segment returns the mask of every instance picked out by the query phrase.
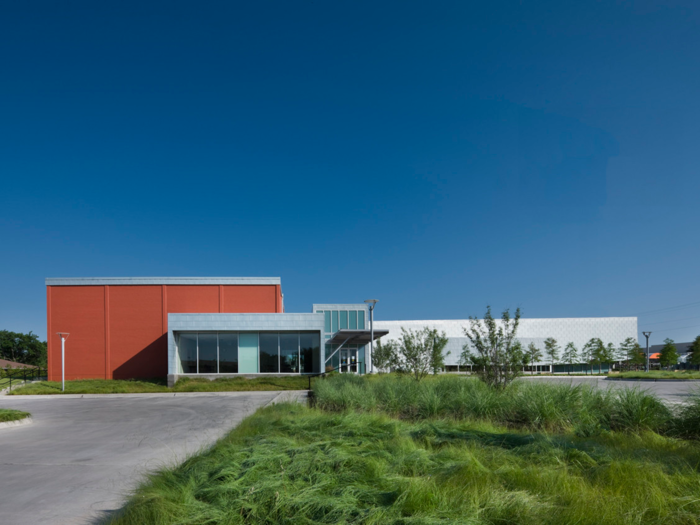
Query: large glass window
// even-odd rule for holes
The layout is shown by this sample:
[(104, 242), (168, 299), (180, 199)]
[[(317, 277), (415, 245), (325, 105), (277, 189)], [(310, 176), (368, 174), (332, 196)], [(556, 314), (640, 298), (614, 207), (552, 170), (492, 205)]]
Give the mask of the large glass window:
[(348, 327), (348, 311), (340, 311), (340, 319), (339, 328), (342, 329), (347, 329)]
[(179, 338), (180, 339), (179, 350), (182, 369), (182, 372), (186, 374), (197, 373), (197, 333), (182, 333)]
[(219, 373), (238, 373), (238, 333), (219, 333)]
[(327, 334), (331, 332), (331, 311), (324, 311), (324, 330)]
[(261, 373), (278, 373), (279, 371), (278, 333), (266, 333), (262, 332), (259, 334), (260, 370)]
[(200, 374), (211, 373), (217, 373), (217, 333), (198, 333), (198, 347), (199, 367), (198, 371)]
[(299, 373), (299, 333), (294, 333), (290, 334), (280, 333), (280, 372), (285, 373)]
[(333, 332), (334, 333), (338, 331), (338, 312), (339, 311), (335, 310), (331, 312), (331, 332)]
[(358, 329), (363, 330), (365, 329), (365, 311), (360, 310), (362, 311), (358, 311)]
[(354, 330), (357, 329), (357, 311), (350, 311), (349, 314), (349, 328)]
[(324, 364), (321, 359), (321, 340), (320, 333), (278, 332), (201, 332), (197, 333), (176, 333), (182, 374), (222, 374), (287, 373), (291, 374), (306, 373), (316, 373), (322, 371)]
[(320, 341), (319, 334), (302, 333), (300, 337), (301, 373), (311, 373), (320, 372)]

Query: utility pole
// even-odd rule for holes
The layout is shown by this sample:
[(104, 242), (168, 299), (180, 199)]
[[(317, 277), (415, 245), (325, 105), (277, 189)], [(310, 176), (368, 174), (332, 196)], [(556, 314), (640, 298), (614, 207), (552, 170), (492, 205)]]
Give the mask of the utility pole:
[(650, 372), (650, 366), (649, 347), (649, 338), (652, 332), (642, 332), (646, 339), (646, 372)]

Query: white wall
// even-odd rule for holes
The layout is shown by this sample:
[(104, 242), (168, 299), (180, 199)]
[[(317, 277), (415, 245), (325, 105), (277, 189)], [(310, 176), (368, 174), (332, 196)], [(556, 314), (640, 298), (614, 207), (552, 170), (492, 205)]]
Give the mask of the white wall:
[[(537, 319), (521, 319), (516, 338), (526, 347), (533, 341), (540, 349), (544, 349), (543, 341), (550, 336), (556, 339), (562, 348), (571, 341), (580, 350), (589, 339), (596, 337), (602, 339), (605, 344), (612, 343), (617, 346), (629, 337), (637, 339), (637, 317), (607, 317), (603, 318), (559, 318)], [(469, 320), (423, 320), (401, 321), (380, 321), (375, 319), (374, 324), (376, 328), (389, 330), (389, 334), (382, 340), (397, 339), (401, 336), (401, 328), (417, 330), (427, 326), (445, 332), (449, 340), (444, 352), (450, 352), (445, 359), (446, 365), (458, 365), (463, 345), (469, 341), (462, 328), (469, 327)], [(549, 364), (544, 361), (538, 364)]]

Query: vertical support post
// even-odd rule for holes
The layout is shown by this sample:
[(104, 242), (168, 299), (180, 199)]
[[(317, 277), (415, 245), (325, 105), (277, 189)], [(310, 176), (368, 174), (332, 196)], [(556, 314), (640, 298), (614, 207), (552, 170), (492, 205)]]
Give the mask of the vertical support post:
[(61, 335), (61, 345), (62, 367), (62, 391), (65, 391), (65, 339), (63, 335)]
[(369, 373), (373, 373), (373, 366), (372, 364), (374, 335), (373, 328), (373, 311), (376, 304), (379, 301), (375, 299), (370, 299), (363, 301), (369, 305), (370, 315), (370, 335), (371, 335), (369, 356), (365, 356), (365, 361), (369, 366), (365, 366), (365, 371)]
[[(373, 372), (372, 364), (373, 352), (373, 344), (374, 340), (373, 331), (373, 315), (374, 305), (372, 305), (370, 309), (370, 329), (371, 335), (370, 348), (370, 352), (369, 359), (367, 359), (369, 366), (369, 373)], [(367, 371), (367, 367), (365, 367), (365, 371)]]
[(646, 339), (646, 372), (650, 372), (650, 364), (649, 345), (649, 338), (652, 332), (642, 332)]

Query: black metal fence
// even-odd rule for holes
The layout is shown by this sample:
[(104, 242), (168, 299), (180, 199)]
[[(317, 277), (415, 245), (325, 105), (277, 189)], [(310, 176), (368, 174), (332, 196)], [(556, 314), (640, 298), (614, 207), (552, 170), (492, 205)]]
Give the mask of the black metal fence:
[(0, 369), (0, 390), (8, 389), (12, 390), (13, 384), (16, 386), (29, 381), (47, 380), (48, 372), (46, 368), (37, 368), (10, 368)]

